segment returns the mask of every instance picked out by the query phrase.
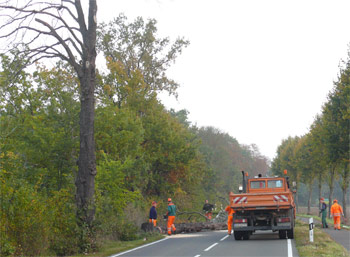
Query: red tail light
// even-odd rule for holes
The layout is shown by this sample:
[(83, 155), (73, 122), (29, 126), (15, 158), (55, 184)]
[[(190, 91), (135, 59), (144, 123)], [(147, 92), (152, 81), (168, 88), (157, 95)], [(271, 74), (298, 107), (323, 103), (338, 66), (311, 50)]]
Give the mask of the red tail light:
[(290, 218), (288, 217), (284, 217), (286, 218), (279, 218), (278, 217), (277, 222), (281, 223), (290, 222)]
[(247, 219), (236, 219), (235, 218), (234, 223), (246, 223), (247, 221)]

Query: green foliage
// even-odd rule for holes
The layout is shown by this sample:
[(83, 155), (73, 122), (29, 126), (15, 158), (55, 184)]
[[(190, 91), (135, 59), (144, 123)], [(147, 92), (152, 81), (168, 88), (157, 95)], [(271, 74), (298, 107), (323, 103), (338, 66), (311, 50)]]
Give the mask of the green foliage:
[(277, 155), (272, 164), (271, 171), (276, 175), (283, 175), (283, 170), (287, 169), (289, 176), (294, 180), (298, 182), (300, 181), (300, 178), (301, 174), (297, 168), (296, 159), (296, 153), (295, 149), (299, 142), (300, 138), (300, 137), (295, 136), (297, 137), (288, 137), (287, 139), (283, 140), (280, 146), (278, 147), (277, 151)]
[[(6, 58), (4, 56), (2, 76), (9, 78), (0, 84), (0, 90), (6, 91), (1, 100), (0, 144), (2, 152), (0, 160), (2, 204), (1, 213), (1, 224), (6, 224), (1, 232), (3, 236), (1, 238), (6, 254), (25, 255), (38, 255), (49, 252), (53, 252), (58, 255), (76, 252), (75, 213), (73, 191), (72, 192), (74, 176), (77, 140), (76, 132), (77, 124), (76, 119), (78, 109), (74, 99), (75, 92), (70, 92), (65, 88), (71, 88), (71, 80), (67, 78), (69, 72), (65, 72), (59, 67), (50, 71), (40, 68), (32, 76), (23, 72), (23, 76), (12, 77), (11, 66), (6, 63)], [(35, 78), (35, 82), (30, 79)], [(11, 90), (7, 90), (10, 86)]]
[(100, 160), (97, 167), (98, 171), (96, 178), (96, 187), (97, 211), (98, 215), (109, 214), (109, 215), (113, 214), (122, 216), (122, 211), (126, 206), (128, 202), (131, 202), (140, 197), (140, 192), (133, 192), (128, 190), (125, 185), (125, 175), (122, 170), (127, 170), (132, 163), (128, 160), (123, 163), (121, 161), (117, 161), (109, 160), (107, 155), (103, 153), (103, 159)]
[[(267, 161), (254, 146), (241, 146), (235, 139), (224, 133), (193, 127), (188, 120), (188, 111), (168, 111), (157, 98), (157, 93), (164, 91), (176, 95), (177, 83), (166, 76), (166, 71), (189, 42), (181, 38), (170, 44), (169, 38), (157, 38), (156, 20), (143, 21), (140, 17), (128, 25), (125, 17), (121, 15), (108, 26), (101, 25), (99, 46), (106, 56), (108, 70), (107, 74), (98, 74), (99, 84), (96, 89), (95, 132), (97, 172), (95, 183), (96, 216), (93, 225), (87, 229), (97, 234), (96, 239), (82, 233), (76, 215), (74, 181), (77, 171), (77, 162), (79, 151), (79, 138), (80, 88), (79, 81), (71, 67), (59, 63), (51, 69), (38, 65), (33, 73), (22, 71), (16, 75), (15, 68), (7, 56), (1, 56), (0, 85), (0, 184), (1, 188), (0, 237), (1, 255), (70, 255), (99, 243), (90, 240), (98, 239), (133, 240), (138, 237), (140, 224), (147, 220), (150, 202), (157, 199), (160, 208), (166, 208), (166, 199), (172, 196), (179, 210), (201, 210), (204, 199), (209, 195), (227, 197), (227, 191), (237, 187), (239, 170), (244, 169), (250, 172), (260, 169), (266, 171)], [(16, 65), (20, 65), (22, 60), (17, 60)]]
[(334, 89), (328, 94), (328, 101), (324, 104), (321, 115), (317, 115), (307, 134), (302, 137), (289, 138), (283, 141), (278, 148), (277, 155), (272, 164), (272, 171), (276, 174), (280, 173), (283, 169), (287, 169), (296, 181), (300, 181), (300, 179), (308, 185), (309, 189), (309, 194), (311, 195), (313, 182), (316, 177), (319, 181), (319, 190), (325, 180), (328, 184), (329, 188), (329, 201), (332, 201), (334, 186), (334, 181), (341, 175), (341, 186), (343, 193), (343, 206), (346, 210), (346, 197), (350, 182), (350, 175), (349, 164), (350, 148), (349, 138), (350, 124), (349, 120), (350, 114), (350, 51), (347, 60), (341, 69), (338, 79), (334, 84)]
[(38, 255), (47, 247), (47, 230), (44, 209), (45, 211), (45, 203), (30, 186), (23, 181), (21, 181), (21, 185), (17, 185), (10, 188), (2, 188), (10, 194), (5, 196), (4, 202), (8, 202), (2, 209), (4, 212), (6, 228), (9, 238), (15, 238), (14, 242), (16, 247), (15, 255), (20, 255), (24, 254), (33, 256)]
[(66, 190), (56, 191), (51, 197), (47, 197), (41, 193), (39, 184), (33, 186), (23, 179), (19, 179), (15, 173), (21, 170), (16, 170), (8, 171), (1, 169), (0, 174), (1, 208), (0, 216), (1, 230), (1, 236), (0, 241), (2, 250), (1, 254), (8, 255), (24, 255), (37, 256), (41, 254), (46, 253), (50, 250), (58, 255), (64, 255), (72, 253), (76, 251), (75, 209), (72, 193)]
[(65, 256), (73, 254), (77, 251), (78, 247), (78, 230), (75, 213), (76, 209), (74, 201), (73, 192), (63, 189), (53, 193), (52, 197), (48, 198), (46, 204), (46, 210), (48, 213), (49, 219), (48, 217), (49, 222), (48, 226), (50, 230), (48, 235), (49, 245), (49, 250), (53, 252), (59, 256)]
[[(142, 17), (135, 18), (135, 22), (127, 23), (127, 17), (121, 14), (107, 25), (103, 23), (99, 25), (98, 38), (98, 49), (104, 53), (104, 56), (110, 58), (115, 63), (120, 63), (122, 68), (127, 76), (138, 69), (141, 73), (147, 86), (147, 90), (153, 92), (157, 92), (165, 90), (171, 94), (176, 94), (176, 90), (178, 85), (175, 81), (167, 77), (166, 71), (175, 60), (179, 54), (181, 54), (183, 48), (188, 46), (189, 41), (179, 38), (169, 46), (170, 42), (169, 38), (158, 38), (157, 33), (156, 20), (150, 18), (146, 23)], [(122, 90), (118, 90), (118, 83), (115, 83), (115, 88), (118, 93), (118, 99), (122, 101), (125, 95)]]
[(118, 234), (118, 238), (122, 241), (129, 241), (136, 240), (138, 237), (137, 232), (138, 234), (139, 229), (135, 224), (128, 222), (123, 222), (118, 226), (119, 228), (118, 230), (117, 228)]

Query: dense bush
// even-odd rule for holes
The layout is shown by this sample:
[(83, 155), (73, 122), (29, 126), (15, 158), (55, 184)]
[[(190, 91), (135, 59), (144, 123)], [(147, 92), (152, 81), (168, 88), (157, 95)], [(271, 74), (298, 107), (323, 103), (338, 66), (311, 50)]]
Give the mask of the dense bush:
[(74, 200), (72, 196), (73, 194), (67, 190), (62, 190), (58, 192), (54, 192), (53, 196), (48, 199), (47, 203), (49, 214), (50, 233), (49, 234), (49, 250), (59, 256), (63, 256), (70, 255), (76, 252), (78, 248), (78, 230), (76, 221), (75, 210), (75, 205)]
[[(55, 255), (65, 255), (75, 252), (77, 247), (76, 240), (77, 236), (76, 231), (75, 211), (71, 192), (64, 190), (55, 192), (49, 198), (41, 193), (38, 186), (33, 186), (22, 180), (13, 181), (13, 177), (9, 176), (9, 172), (0, 169), (1, 213), (0, 211), (1, 235), (0, 240), (1, 252), (1, 256), (15, 255), (36, 256), (51, 253)], [(5, 184), (4, 178), (6, 174), (7, 180)]]

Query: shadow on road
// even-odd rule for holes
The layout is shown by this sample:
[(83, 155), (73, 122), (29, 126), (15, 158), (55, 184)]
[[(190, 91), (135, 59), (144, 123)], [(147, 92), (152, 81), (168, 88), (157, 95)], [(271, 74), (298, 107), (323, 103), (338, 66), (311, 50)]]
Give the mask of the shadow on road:
[(256, 231), (253, 235), (252, 234), (249, 240), (280, 240), (278, 232), (266, 231)]

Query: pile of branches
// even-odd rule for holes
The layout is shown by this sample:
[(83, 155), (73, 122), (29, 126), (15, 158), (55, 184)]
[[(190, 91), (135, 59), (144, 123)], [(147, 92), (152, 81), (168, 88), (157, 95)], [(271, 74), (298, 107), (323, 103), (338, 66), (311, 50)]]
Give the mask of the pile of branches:
[[(209, 220), (206, 216), (199, 212), (178, 212), (178, 216), (186, 214), (191, 216), (187, 219), (190, 220), (193, 215), (198, 215), (205, 218), (207, 222), (197, 222), (177, 223), (175, 224), (176, 228), (176, 233), (191, 233), (204, 231), (209, 230), (227, 230), (227, 216), (226, 211), (220, 210), (216, 217), (211, 220)], [(154, 232), (154, 231), (162, 233), (166, 233), (167, 229), (166, 224), (164, 225), (158, 226), (154, 228), (151, 223), (144, 223), (141, 225), (141, 229), (146, 232)]]

